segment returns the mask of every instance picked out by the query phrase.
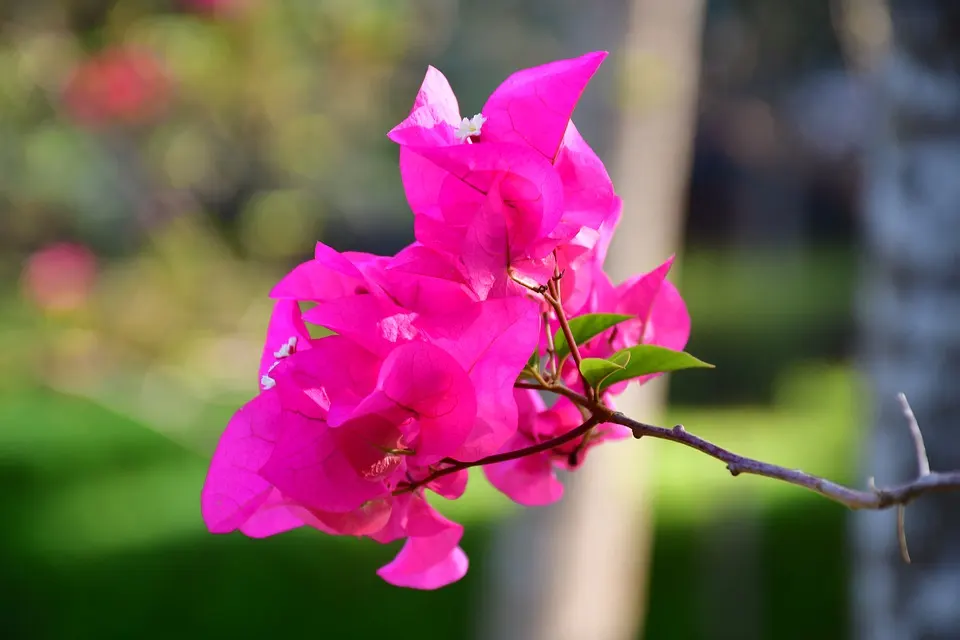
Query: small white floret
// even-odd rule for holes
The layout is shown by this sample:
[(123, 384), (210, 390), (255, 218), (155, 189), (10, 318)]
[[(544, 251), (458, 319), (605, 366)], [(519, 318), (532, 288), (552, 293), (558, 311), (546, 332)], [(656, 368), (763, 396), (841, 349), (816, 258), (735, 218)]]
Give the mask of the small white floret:
[(293, 336), (274, 353), (274, 358), (281, 359), (287, 357), (296, 351), (297, 338)]
[(462, 142), (467, 141), (471, 137), (480, 135), (482, 126), (485, 123), (486, 119), (483, 115), (478, 113), (471, 119), (464, 118), (461, 122), (456, 132), (456, 137)]

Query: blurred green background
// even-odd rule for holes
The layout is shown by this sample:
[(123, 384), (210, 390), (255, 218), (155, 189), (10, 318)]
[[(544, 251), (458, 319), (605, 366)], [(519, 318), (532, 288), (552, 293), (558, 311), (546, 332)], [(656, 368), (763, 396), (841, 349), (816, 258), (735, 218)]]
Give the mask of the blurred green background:
[[(472, 569), (464, 581), (433, 594), (388, 588), (373, 574), (397, 549), (303, 531), (259, 541), (206, 534), (197, 503), (209, 455), (231, 412), (253, 393), (271, 283), (321, 239), (341, 250), (395, 251), (412, 235), (392, 146), (384, 133), (406, 114), (428, 61), (448, 72), (467, 113), (512, 69), (579, 52), (548, 2), (496, 3), (396, 0), (44, 0), (4, 0), (0, 7), (0, 454), (0, 587), (4, 638), (252, 637), (293, 633), (326, 638), (470, 638), (482, 615), (491, 531), (516, 508), (476, 477), (463, 501), (439, 505), (464, 524)], [(704, 38), (705, 61), (679, 283), (695, 319), (690, 351), (718, 365), (717, 371), (673, 378), (669, 418), (738, 451), (841, 480), (850, 479), (860, 414), (850, 365), (855, 215), (849, 153), (802, 105), (834, 101), (841, 64), (824, 3), (796, 1), (771, 14), (758, 2), (710, 2)], [(803, 491), (752, 478), (731, 479), (720, 464), (667, 443), (642, 442), (655, 452), (656, 527), (646, 637), (711, 638), (705, 618), (744, 602), (762, 638), (840, 637), (847, 625), (844, 510)], [(596, 132), (601, 156), (615, 135), (588, 121), (582, 129)], [(589, 48), (612, 48), (615, 66), (617, 44), (599, 38)]]

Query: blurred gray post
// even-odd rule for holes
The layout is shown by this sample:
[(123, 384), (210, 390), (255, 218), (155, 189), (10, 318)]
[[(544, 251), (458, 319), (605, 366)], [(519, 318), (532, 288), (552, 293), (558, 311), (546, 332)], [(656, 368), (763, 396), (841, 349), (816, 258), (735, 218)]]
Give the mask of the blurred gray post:
[[(886, 35), (888, 44), (870, 67), (876, 81), (878, 113), (876, 132), (866, 155), (864, 236), (866, 253), (861, 285), (862, 356), (872, 393), (872, 426), (861, 468), (863, 478), (874, 475), (878, 484), (900, 482), (917, 474), (916, 458), (896, 394), (902, 391), (908, 396), (925, 437), (931, 465), (936, 471), (960, 468), (960, 153), (960, 3), (953, 0), (891, 0), (886, 7), (875, 0), (846, 0), (849, 9), (869, 12), (851, 26), (868, 48)], [(913, 563), (908, 566), (899, 557), (894, 511), (854, 514), (855, 569), (852, 590), (856, 637), (872, 640), (953, 640), (960, 637), (960, 498), (954, 495), (925, 497), (906, 509), (906, 532)]]
[[(490, 617), (485, 620), (484, 636), (493, 640), (625, 640), (640, 636), (645, 610), (645, 592), (652, 528), (647, 478), (652, 467), (642, 442), (628, 441), (592, 450), (583, 468), (566, 479), (566, 496), (558, 505), (524, 512), (504, 528), (496, 543)], [(613, 146), (613, 177), (624, 202), (624, 214), (607, 268), (615, 281), (656, 266), (678, 248), (695, 117), (703, 8), (703, 0), (632, 0), (625, 24), (616, 24), (621, 14), (594, 15), (577, 25), (582, 28), (599, 18), (606, 21), (611, 32), (627, 29), (624, 44), (596, 42), (591, 47), (611, 46), (615, 51), (610, 63), (620, 75), (611, 97), (619, 105), (620, 125)], [(656, 420), (661, 412), (666, 386), (663, 382), (632, 389), (617, 402), (623, 411), (645, 420)], [(585, 2), (582, 10), (601, 11)]]

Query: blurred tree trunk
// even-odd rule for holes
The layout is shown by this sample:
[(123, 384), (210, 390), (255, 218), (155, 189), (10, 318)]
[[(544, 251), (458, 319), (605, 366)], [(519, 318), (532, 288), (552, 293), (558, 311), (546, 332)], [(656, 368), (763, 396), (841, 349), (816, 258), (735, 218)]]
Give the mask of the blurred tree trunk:
[[(577, 113), (578, 122), (603, 158), (613, 157), (613, 176), (624, 203), (624, 214), (607, 268), (615, 281), (654, 267), (678, 249), (694, 125), (704, 4), (701, 0), (641, 0), (589, 3), (568, 1), (559, 10), (568, 22), (565, 30), (579, 49), (570, 54), (612, 46), (610, 34), (625, 33), (609, 64), (622, 74), (614, 80), (609, 71), (597, 78)], [(525, 512), (503, 529), (495, 547), (492, 609), (484, 636), (497, 640), (624, 640), (638, 636), (644, 617), (646, 581), (652, 525), (647, 477), (652, 463), (642, 443), (625, 442), (592, 450), (583, 468), (566, 479), (566, 495), (559, 504)], [(666, 385), (660, 382), (629, 390), (617, 403), (621, 410), (644, 419), (655, 420), (662, 407)], [(619, 128), (592, 135), (592, 129), (612, 120), (609, 114), (619, 112)]]
[[(888, 44), (871, 67), (878, 94), (877, 133), (866, 156), (864, 230), (866, 254), (861, 289), (862, 356), (873, 392), (872, 430), (863, 461), (863, 475), (875, 476), (878, 484), (898, 482), (916, 476), (917, 466), (907, 427), (896, 400), (897, 391), (907, 394), (924, 433), (932, 468), (943, 470), (960, 468), (960, 230), (960, 3), (953, 0), (891, 0), (886, 7), (876, 1), (854, 6), (855, 0), (846, 0), (850, 6), (873, 7), (875, 16), (859, 21), (860, 34), (887, 30)], [(853, 519), (856, 566), (852, 586), (856, 637), (872, 640), (960, 639), (960, 499), (956, 495), (928, 496), (906, 509), (906, 531), (913, 563), (908, 565), (899, 558), (894, 512), (855, 514)]]

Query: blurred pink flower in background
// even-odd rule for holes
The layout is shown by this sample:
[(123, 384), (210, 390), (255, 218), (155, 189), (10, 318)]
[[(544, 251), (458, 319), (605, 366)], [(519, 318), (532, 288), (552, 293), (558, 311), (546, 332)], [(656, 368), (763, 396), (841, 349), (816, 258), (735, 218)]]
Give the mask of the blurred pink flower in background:
[(48, 311), (69, 311), (83, 306), (89, 298), (97, 279), (97, 268), (96, 259), (92, 251), (83, 245), (72, 243), (57, 243), (38, 250), (27, 259), (22, 275), (21, 284), (23, 294), (43, 310)]
[(180, 0), (180, 3), (185, 9), (199, 13), (214, 15), (223, 15), (236, 13), (249, 4), (248, 0)]
[(93, 126), (120, 122), (138, 123), (150, 120), (158, 115), (165, 105), (170, 92), (170, 81), (153, 55), (144, 51), (125, 47), (114, 47), (80, 62), (69, 77), (64, 88), (63, 103), (71, 117), (80, 123)]

